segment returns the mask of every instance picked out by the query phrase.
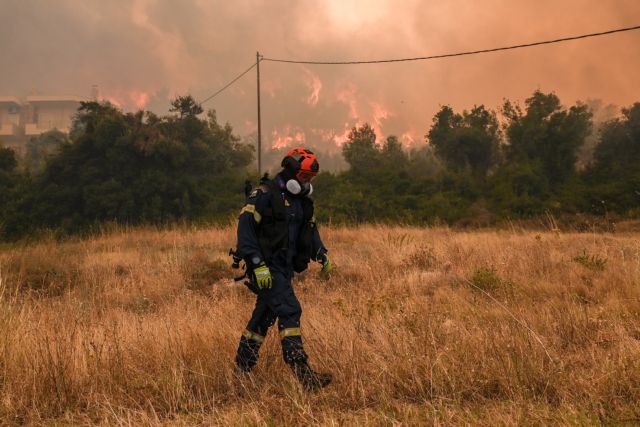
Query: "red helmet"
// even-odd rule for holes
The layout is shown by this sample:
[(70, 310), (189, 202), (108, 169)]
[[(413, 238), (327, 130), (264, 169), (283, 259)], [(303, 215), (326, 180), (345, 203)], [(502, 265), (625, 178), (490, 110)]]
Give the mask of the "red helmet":
[(294, 173), (297, 180), (301, 182), (310, 182), (313, 177), (319, 172), (319, 164), (317, 160), (317, 156), (309, 150), (304, 148), (298, 147), (290, 150), (282, 162), (282, 167), (290, 169)]

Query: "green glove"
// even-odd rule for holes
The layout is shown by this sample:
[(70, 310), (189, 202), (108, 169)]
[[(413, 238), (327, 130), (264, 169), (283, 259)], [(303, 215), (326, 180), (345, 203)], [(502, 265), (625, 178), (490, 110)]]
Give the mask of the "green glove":
[(323, 266), (320, 272), (320, 277), (324, 279), (330, 278), (330, 274), (333, 268), (331, 261), (326, 253), (325, 253), (321, 262), (322, 266)]
[(253, 271), (255, 277), (255, 281), (257, 286), (259, 290), (266, 289), (271, 289), (272, 285), (272, 277), (269, 269), (264, 262), (261, 262)]

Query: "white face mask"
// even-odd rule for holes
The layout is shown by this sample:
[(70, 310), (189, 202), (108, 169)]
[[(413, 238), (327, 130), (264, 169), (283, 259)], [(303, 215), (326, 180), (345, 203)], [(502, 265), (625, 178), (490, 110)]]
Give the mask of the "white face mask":
[(286, 188), (288, 192), (294, 195), (302, 196), (306, 196), (310, 195), (313, 191), (313, 186), (309, 183), (300, 184), (296, 179), (291, 179), (286, 182)]

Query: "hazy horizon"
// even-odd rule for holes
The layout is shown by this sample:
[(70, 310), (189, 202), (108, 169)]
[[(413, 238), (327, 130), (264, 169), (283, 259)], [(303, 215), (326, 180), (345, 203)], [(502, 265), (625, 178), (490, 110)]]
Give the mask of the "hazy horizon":
[[(0, 19), (0, 53), (4, 63), (0, 94), (24, 97), (35, 90), (42, 94), (88, 96), (92, 85), (98, 85), (101, 96), (126, 110), (143, 108), (164, 114), (171, 98), (189, 93), (201, 101), (255, 62), (256, 50), (267, 57), (307, 60), (364, 60), (418, 56), (501, 46), (606, 30), (640, 24), (640, 3), (634, 0), (604, 1), (586, 0), (513, 2), (497, 0), (483, 2), (457, 1), (427, 5), (417, 0), (394, 2), (387, 0), (342, 2), (337, 0), (322, 2), (248, 1), (237, 3), (197, 0), (176, 3), (168, 0), (137, 0), (125, 2), (26, 1), (6, 3)], [(393, 64), (338, 66), (320, 66), (261, 63), (263, 145), (279, 146), (291, 142), (316, 146), (340, 142), (352, 126), (369, 121), (381, 137), (395, 134), (405, 143), (422, 140), (438, 107), (447, 104), (460, 111), (481, 103), (495, 110), (505, 98), (521, 102), (536, 89), (556, 92), (565, 105), (591, 100), (623, 107), (640, 100), (640, 86), (635, 82), (640, 63), (640, 31), (478, 56)], [(203, 107), (217, 110), (219, 120), (230, 123), (238, 135), (249, 135), (256, 130), (255, 70)]]

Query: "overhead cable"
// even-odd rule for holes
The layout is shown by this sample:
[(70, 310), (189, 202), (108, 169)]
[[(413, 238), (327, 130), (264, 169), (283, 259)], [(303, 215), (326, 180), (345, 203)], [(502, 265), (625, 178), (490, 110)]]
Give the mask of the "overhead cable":
[(225, 90), (250, 71), (255, 67), (256, 67), (257, 63), (253, 63), (252, 65), (243, 72), (236, 77), (223, 87), (205, 99), (199, 103), (201, 105), (209, 101), (214, 98)]
[[(529, 47), (552, 44), (576, 40), (596, 37), (637, 30), (640, 30), (640, 25), (635, 26), (627, 27), (598, 32), (566, 37), (555, 39), (521, 44), (501, 47), (459, 52), (417, 57), (358, 61), (354, 60), (348, 61), (319, 61), (303, 60), (281, 59), (276, 58), (260, 57), (259, 61), (264, 61), (295, 64), (318, 65), (347, 65), (366, 64), (389, 63), (426, 60), (447, 58), (510, 50)], [(249, 67), (220, 89), (200, 102), (201, 105), (213, 99), (253, 69), (259, 63), (255, 62)]]
[(600, 32), (560, 38), (502, 47), (460, 52), (418, 57), (391, 59), (354, 61), (320, 61), (280, 59), (264, 57), (261, 59), (265, 61), (297, 64), (318, 65), (343, 65), (366, 64), (388, 63), (438, 59), (452, 57), (463, 56), (516, 49), (558, 43), (575, 40), (595, 37), (631, 31), (640, 29), (640, 25), (622, 28)]

